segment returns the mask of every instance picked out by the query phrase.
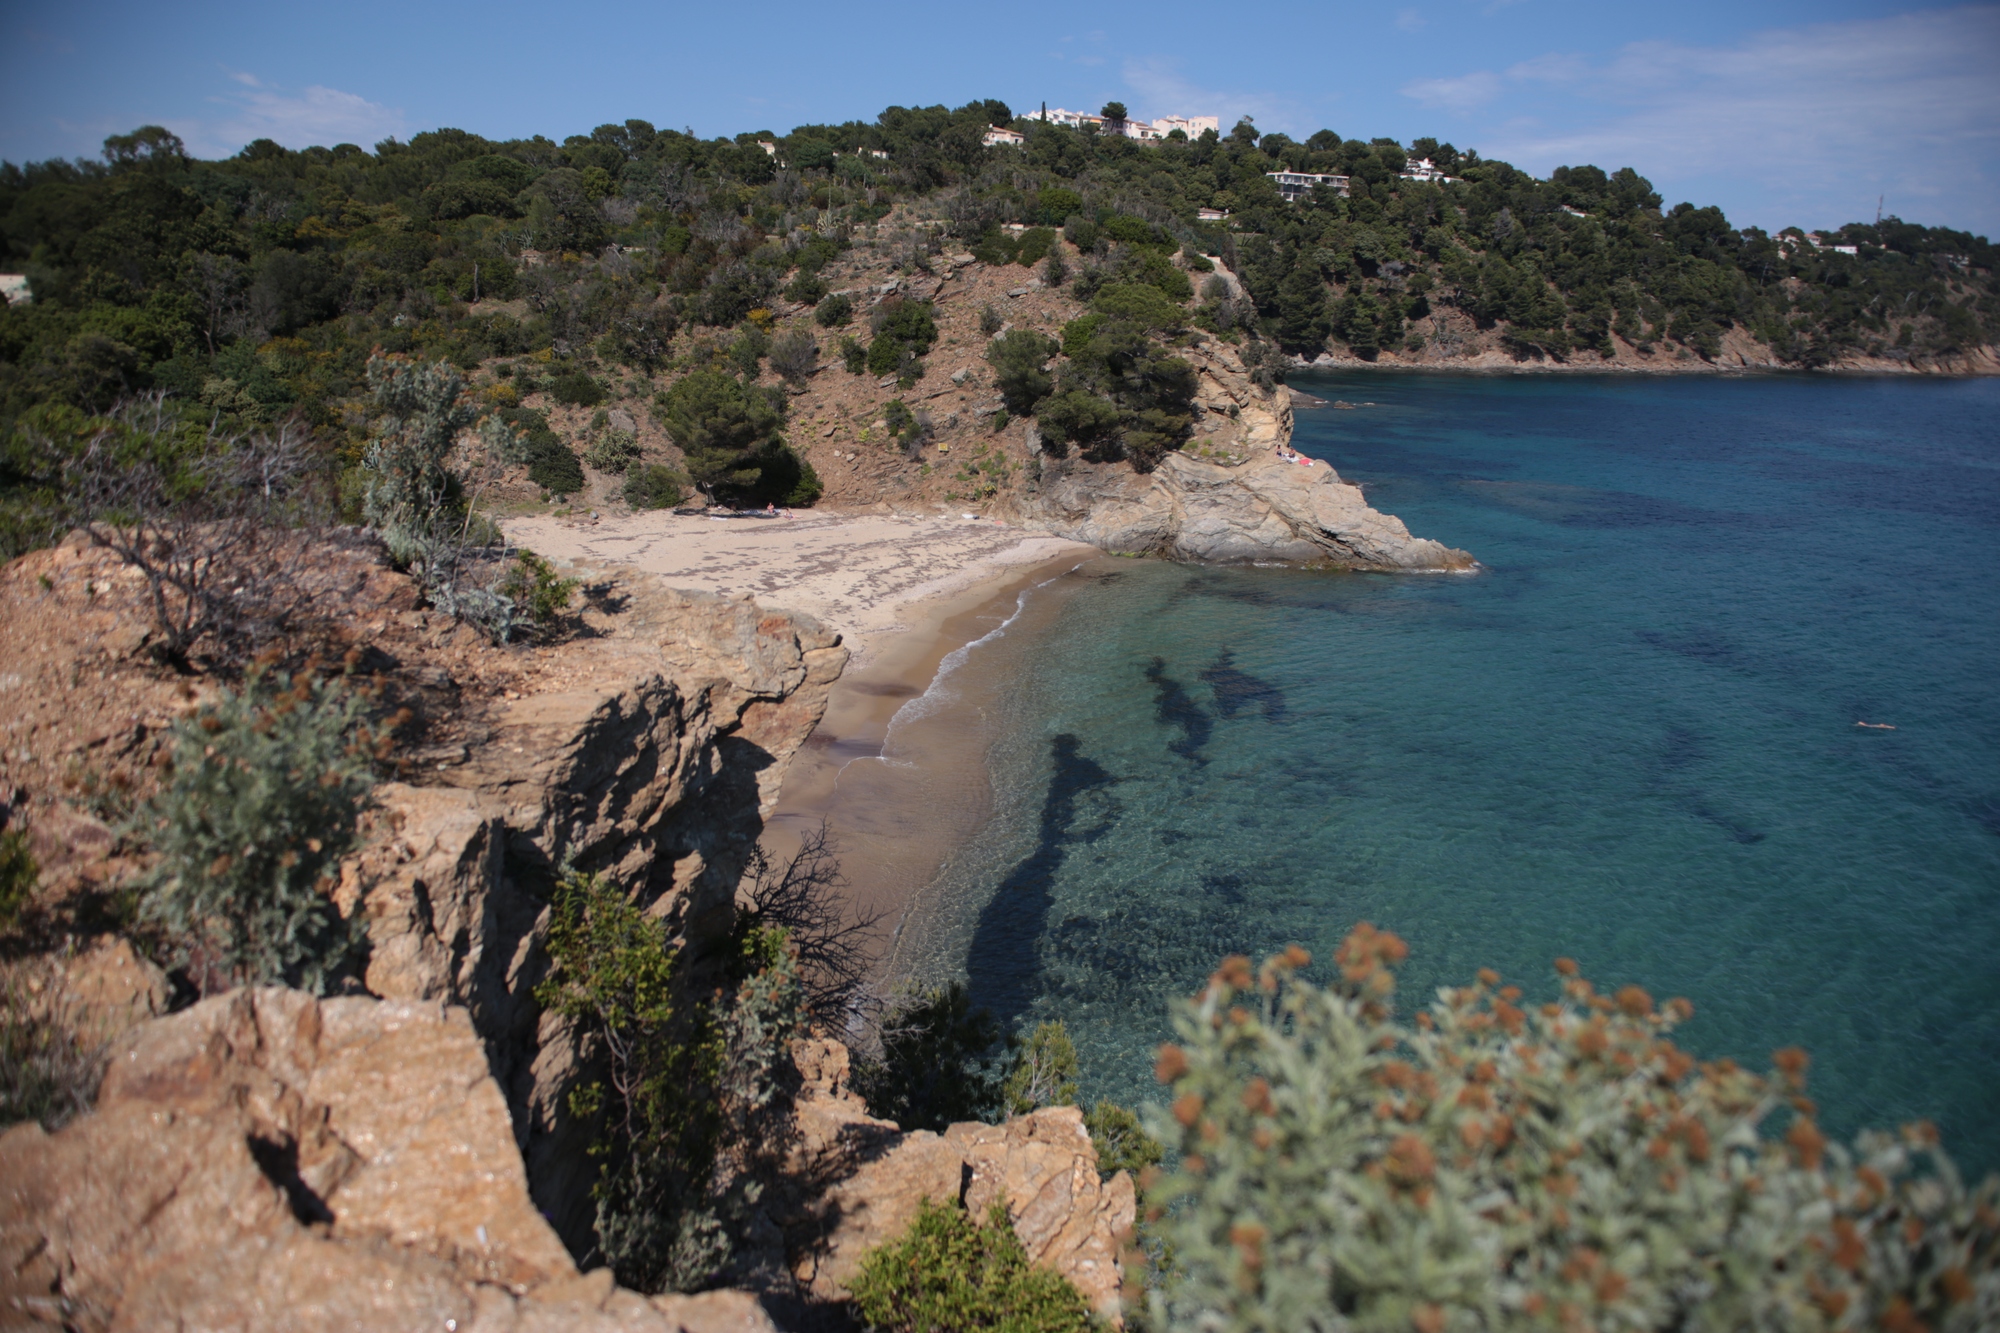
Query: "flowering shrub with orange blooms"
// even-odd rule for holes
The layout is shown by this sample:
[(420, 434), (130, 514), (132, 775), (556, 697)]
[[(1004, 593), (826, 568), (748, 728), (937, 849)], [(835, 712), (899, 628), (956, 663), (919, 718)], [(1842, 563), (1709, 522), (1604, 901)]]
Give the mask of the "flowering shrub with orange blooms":
[(1212, 1330), (1395, 1330), (1846, 1330), (1943, 1333), (2000, 1328), (2000, 1178), (1967, 1191), (1928, 1126), (1861, 1136), (1852, 1152), (1827, 1142), (1804, 1095), (1805, 1053), (1780, 1050), (1768, 1075), (1687, 1056), (1668, 1036), (1693, 1010), (1681, 999), (1659, 1006), (1637, 986), (1603, 996), (1561, 959), (1562, 1002), (1532, 1007), (1488, 970), (1467, 988), (1447, 988), (1409, 1023), (1390, 1008), (1404, 941), (1362, 924), (1338, 950), (1339, 981), (1323, 989), (1299, 977), (1310, 958), (1296, 946), (1258, 968), (1231, 957), (1175, 1019), (1182, 1043), (1161, 1048), (1156, 1072), (1172, 1099), (1154, 1127), (1177, 1167), (1146, 1182), (1149, 1224), (1174, 1264), (1143, 1298), (1154, 1327)]

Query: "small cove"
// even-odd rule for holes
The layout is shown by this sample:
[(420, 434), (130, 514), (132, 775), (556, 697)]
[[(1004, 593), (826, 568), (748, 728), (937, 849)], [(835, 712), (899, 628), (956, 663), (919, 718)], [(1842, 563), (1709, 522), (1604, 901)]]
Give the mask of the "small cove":
[(1096, 559), (1037, 593), (1021, 626), (968, 657), (955, 678), (979, 717), (926, 723), (986, 753), (991, 808), (918, 898), (893, 955), (901, 975), (963, 976), (1011, 1027), (1062, 1016), (1085, 1058), (1086, 1095), (1143, 1101), (1170, 998), (1191, 991), (1223, 955), (1305, 943), (1323, 962), (1351, 923), (1367, 918), (1411, 941), (1403, 1004), (1489, 964), (1542, 996), (1555, 955), (1575, 955), (1592, 979), (1694, 1000), (1686, 1045), (1759, 1064), (1773, 1047), (1799, 1043), (1814, 1053), (1813, 1090), (1835, 1132), (1931, 1117), (1968, 1170), (2000, 1169), (2000, 590), (2000, 384), (1991, 381), (1341, 374), (1297, 377), (1309, 394), (1378, 406), (1300, 412), (1295, 445), (1365, 485), (1372, 503), (1485, 562), (1479, 575), (1394, 578)]

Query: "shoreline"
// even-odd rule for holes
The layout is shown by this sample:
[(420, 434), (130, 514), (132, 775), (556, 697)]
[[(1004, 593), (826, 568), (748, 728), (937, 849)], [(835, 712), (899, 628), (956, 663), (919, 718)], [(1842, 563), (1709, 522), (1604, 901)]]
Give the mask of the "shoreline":
[[(844, 878), (843, 901), (855, 920), (877, 915), (882, 931), (870, 946), (877, 966), (889, 961), (904, 921), (948, 859), (987, 818), (992, 808), (985, 739), (966, 734), (985, 716), (977, 701), (959, 698), (948, 685), (967, 654), (1012, 626), (1035, 591), (1103, 553), (1093, 546), (984, 518), (812, 510), (791, 518), (718, 520), (659, 512), (573, 521), (545, 516), (502, 520), (508, 537), (554, 559), (645, 570), (673, 587), (754, 598), (764, 609), (804, 612), (838, 631), (852, 654), (814, 731), (790, 762), (759, 839), (776, 862), (785, 863), (804, 837), (826, 822)], [(905, 710), (930, 700), (915, 716)]]
[(765, 822), (765, 842), (775, 859), (787, 859), (803, 838), (825, 823), (846, 882), (842, 897), (857, 920), (873, 916), (881, 923), (869, 949), (878, 968), (891, 963), (907, 922), (945, 866), (991, 816), (993, 795), (987, 756), (993, 737), (982, 730), (991, 715), (985, 696), (967, 697), (967, 665), (1004, 635), (1033, 631), (1021, 623), (1038, 593), (1103, 553), (1080, 546), (931, 601), (921, 622), (889, 641), (874, 659), (836, 682), (824, 717), (785, 775), (777, 805)]
[(1862, 378), (1982, 379), (2000, 375), (2000, 356), (1985, 356), (1986, 365), (1949, 369), (1890, 362), (1812, 367), (1745, 361), (1728, 364), (1696, 358), (1652, 363), (1617, 360), (1590, 363), (1557, 361), (1550, 357), (1515, 361), (1487, 355), (1439, 361), (1368, 360), (1352, 357), (1334, 358), (1325, 354), (1311, 361), (1293, 357), (1287, 373), (1372, 371), (1482, 376), (1554, 374), (1590, 374), (1610, 376), (1778, 376)]

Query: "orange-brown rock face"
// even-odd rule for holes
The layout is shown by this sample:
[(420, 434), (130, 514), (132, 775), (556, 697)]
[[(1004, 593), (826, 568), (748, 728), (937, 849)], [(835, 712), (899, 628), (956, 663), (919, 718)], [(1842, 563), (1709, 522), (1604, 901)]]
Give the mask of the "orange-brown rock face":
[(1000, 1125), (957, 1123), (941, 1135), (925, 1131), (902, 1133), (894, 1125), (868, 1116), (857, 1097), (846, 1091), (847, 1053), (837, 1042), (801, 1042), (793, 1054), (806, 1083), (798, 1107), (803, 1176), (834, 1181), (792, 1226), (792, 1273), (811, 1295), (823, 1301), (840, 1300), (870, 1250), (903, 1234), (926, 1198), (935, 1203), (960, 1202), (982, 1221), (993, 1203), (1002, 1203), (1031, 1260), (1069, 1278), (1101, 1316), (1121, 1327), (1119, 1247), (1136, 1220), (1136, 1196), (1131, 1179), (1124, 1171), (1102, 1180), (1082, 1112), (1074, 1107), (1046, 1108)]
[(530, 1198), (504, 1101), (463, 1008), (349, 997), (322, 1001), (292, 990), (238, 990), (131, 1030), (116, 1046), (96, 1111), (51, 1136), (29, 1123), (0, 1136), (0, 1325), (81, 1329), (526, 1330), (769, 1331), (755, 1300), (646, 1299), (615, 1289), (606, 1271), (583, 1277)]

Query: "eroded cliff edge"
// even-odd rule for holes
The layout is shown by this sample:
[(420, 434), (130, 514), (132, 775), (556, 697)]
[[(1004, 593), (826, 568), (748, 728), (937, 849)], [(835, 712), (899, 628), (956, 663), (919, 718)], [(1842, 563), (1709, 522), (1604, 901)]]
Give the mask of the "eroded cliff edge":
[[(901, 1232), (923, 1198), (1005, 1203), (1032, 1258), (1068, 1276), (1114, 1324), (1119, 1314), (1120, 1246), (1135, 1212), (1130, 1178), (1102, 1178), (1079, 1112), (1058, 1107), (1007, 1123), (908, 1133), (872, 1116), (846, 1086), (847, 1050), (825, 1038), (793, 1046), (788, 1170), (762, 1203), (743, 1289), (644, 1298), (577, 1262), (591, 1247), (593, 1158), (563, 1103), (591, 1052), (535, 1004), (533, 987), (546, 973), (547, 888), (563, 865), (605, 874), (691, 940), (728, 929), (739, 878), (789, 759), (815, 727), (847, 656), (837, 636), (810, 618), (666, 588), (640, 575), (583, 570), (589, 602), (565, 643), (500, 649), (419, 605), (410, 580), (382, 566), (370, 541), (333, 542), (319, 561), (331, 641), (392, 705), (409, 709), (395, 781), (378, 786), (361, 847), (344, 865), (337, 901), (365, 920), (371, 950), (353, 993), (325, 999), (277, 987), (237, 988), (180, 1008), (165, 975), (114, 933), (43, 959), (108, 1045), (109, 1069), (93, 1110), (52, 1134), (30, 1121), (0, 1134), (0, 1326), (103, 1330), (161, 1326), (761, 1333), (839, 1302), (862, 1253)], [(0, 694), (0, 724), (23, 743), (0, 770), (7, 812), (27, 811), (51, 896), (87, 899), (119, 881), (114, 831), (55, 776), (82, 761), (142, 782), (173, 719), (199, 706), (206, 693), (147, 660), (137, 590), (103, 554), (74, 541), (0, 568), (0, 646), (11, 668)]]
[(1295, 425), (1289, 392), (1259, 387), (1230, 346), (1210, 340), (1180, 353), (1197, 369), (1197, 434), (1182, 450), (1166, 454), (1152, 473), (1138, 473), (1126, 464), (1092, 464), (1075, 458), (1044, 461), (1038, 489), (1023, 508), (1060, 535), (1118, 553), (1154, 554), (1207, 562), (1277, 562), (1381, 572), (1446, 572), (1472, 569), (1472, 555), (1411, 534), (1401, 519), (1369, 507), (1359, 487), (1344, 481), (1324, 459), (1304, 463), (1288, 450)]

